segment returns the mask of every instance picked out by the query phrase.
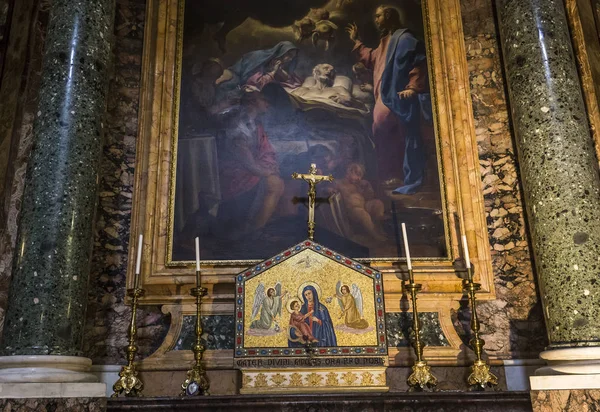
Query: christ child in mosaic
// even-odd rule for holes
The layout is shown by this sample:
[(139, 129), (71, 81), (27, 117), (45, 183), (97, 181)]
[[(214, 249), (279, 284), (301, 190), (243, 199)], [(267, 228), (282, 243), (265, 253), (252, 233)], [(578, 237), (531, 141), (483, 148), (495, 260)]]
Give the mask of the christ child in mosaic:
[(299, 299), (295, 299), (290, 302), (290, 306), (291, 312), (289, 323), (290, 326), (296, 328), (304, 341), (309, 342), (316, 342), (318, 341), (313, 335), (310, 327), (305, 321), (307, 317), (312, 316), (314, 311), (310, 311), (309, 313), (305, 314), (300, 313), (301, 305)]

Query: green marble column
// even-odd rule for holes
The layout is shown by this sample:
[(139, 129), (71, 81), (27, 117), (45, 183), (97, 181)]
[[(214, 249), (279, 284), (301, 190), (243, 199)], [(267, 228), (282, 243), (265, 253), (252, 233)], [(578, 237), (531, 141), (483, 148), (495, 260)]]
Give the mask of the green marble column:
[(34, 143), (28, 167), (15, 256), (2, 344), (2, 355), (80, 355), (85, 317), (90, 259), (93, 242), (93, 228), (103, 131), (102, 123), (105, 111), (114, 17), (114, 0), (53, 0), (45, 46), (38, 110), (33, 132)]
[(509, 100), (518, 151), (518, 157), (540, 290), (550, 345), (549, 349), (600, 346), (600, 182), (597, 164), (583, 100), (563, 2), (559, 0), (496, 0), (497, 13), (509, 94)]

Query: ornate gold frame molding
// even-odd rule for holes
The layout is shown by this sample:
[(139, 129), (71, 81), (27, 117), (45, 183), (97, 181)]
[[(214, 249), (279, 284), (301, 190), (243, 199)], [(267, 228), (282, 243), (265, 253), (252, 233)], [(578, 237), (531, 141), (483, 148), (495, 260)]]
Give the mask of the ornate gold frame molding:
[[(419, 295), (421, 311), (438, 312), (441, 326), (451, 346), (438, 348), (437, 352), (428, 354), (439, 364), (456, 364), (461, 343), (450, 319), (451, 310), (458, 308), (462, 293), (461, 281), (452, 261), (461, 255), (460, 236), (466, 233), (478, 283), (483, 284), (478, 299), (495, 299), (493, 276), (481, 186), (477, 148), (459, 0), (422, 0), (428, 46), (431, 77), (435, 79), (432, 86), (435, 99), (443, 194), (445, 198), (450, 259), (417, 260), (413, 263), (416, 281), (423, 284), (423, 292)], [(132, 240), (140, 233), (144, 234), (141, 286), (147, 291), (140, 304), (163, 304), (163, 311), (172, 315), (171, 330), (159, 350), (142, 364), (149, 369), (173, 368), (173, 362), (187, 364), (186, 351), (169, 352), (174, 340), (178, 335), (183, 314), (189, 312), (192, 301), (188, 291), (195, 283), (194, 268), (190, 265), (167, 265), (167, 239), (169, 216), (169, 185), (174, 134), (173, 117), (177, 105), (173, 98), (176, 87), (176, 71), (178, 15), (181, 11), (179, 0), (148, 0), (144, 46), (139, 135), (135, 168), (135, 185), (131, 229)], [(203, 313), (233, 314), (234, 275), (245, 267), (233, 264), (225, 266), (203, 266), (203, 284), (210, 293), (203, 306)], [(397, 263), (376, 261), (369, 264), (384, 272), (385, 305), (389, 312), (398, 312), (402, 293), (402, 281), (397, 277), (400, 271)], [(231, 364), (231, 351), (207, 351), (206, 358), (209, 366), (225, 367)], [(410, 354), (400, 351), (389, 357), (391, 365), (404, 364)], [(129, 259), (127, 285), (132, 288), (135, 259)], [(131, 241), (129, 255), (135, 256), (135, 242)]]
[(579, 71), (591, 132), (594, 140), (597, 158), (600, 163), (600, 112), (599, 108), (600, 102), (600, 40), (594, 16), (595, 12), (591, 0), (565, 0), (568, 21)]

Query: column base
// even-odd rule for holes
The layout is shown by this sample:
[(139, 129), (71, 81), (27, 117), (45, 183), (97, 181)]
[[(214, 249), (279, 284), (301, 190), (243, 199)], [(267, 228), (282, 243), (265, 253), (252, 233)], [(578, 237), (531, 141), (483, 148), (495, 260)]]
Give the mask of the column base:
[(578, 347), (574, 348), (556, 349), (542, 352), (539, 356), (548, 363), (546, 366), (536, 370), (535, 375), (538, 376), (563, 375), (600, 375), (600, 347)]
[(89, 372), (92, 362), (90, 359), (84, 357), (68, 356), (38, 355), (24, 355), (20, 356), (0, 356), (0, 384), (9, 383), (97, 383), (97, 377)]
[(569, 404), (569, 410), (584, 410), (584, 405), (589, 405), (589, 401), (597, 398), (600, 394), (600, 347), (580, 347), (550, 350), (541, 353), (540, 357), (547, 362), (547, 365), (535, 371), (535, 376), (530, 377), (531, 394), (532, 404), (534, 412), (539, 412), (551, 410), (566, 410), (566, 405)]
[(541, 358), (546, 361), (547, 365), (536, 370), (535, 375), (530, 377), (531, 390), (551, 390), (574, 389), (595, 389), (600, 388), (600, 347), (577, 347), (573, 348), (557, 349), (545, 351), (540, 354)]
[(48, 399), (65, 398), (106, 398), (106, 385), (103, 383), (0, 383), (0, 399), (44, 398)]

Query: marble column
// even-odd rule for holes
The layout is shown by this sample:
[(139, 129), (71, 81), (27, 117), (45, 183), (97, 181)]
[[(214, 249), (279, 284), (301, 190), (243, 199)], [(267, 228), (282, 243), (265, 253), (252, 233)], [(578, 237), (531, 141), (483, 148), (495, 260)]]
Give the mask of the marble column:
[[(0, 381), (7, 380), (6, 368), (15, 375), (20, 358), (30, 361), (39, 357), (44, 370), (64, 368), (65, 379), (70, 380), (69, 371), (79, 372), (91, 361), (81, 356), (91, 250), (93, 243), (93, 227), (102, 144), (103, 128), (111, 55), (111, 40), (113, 36), (114, 0), (53, 0), (45, 45), (38, 109), (33, 134), (33, 147), (28, 166), (18, 237), (1, 349), (0, 368), (7, 364), (5, 371), (0, 371)], [(78, 378), (71, 373), (73, 380), (88, 380), (81, 374)], [(36, 367), (29, 363), (29, 369)]]
[(559, 0), (496, 0), (497, 11), (512, 117), (538, 280), (550, 346), (541, 355), (550, 365), (542, 373), (589, 373), (591, 368), (600, 374), (600, 365), (595, 366), (600, 355), (600, 181), (593, 143), (589, 128), (563, 2)]

